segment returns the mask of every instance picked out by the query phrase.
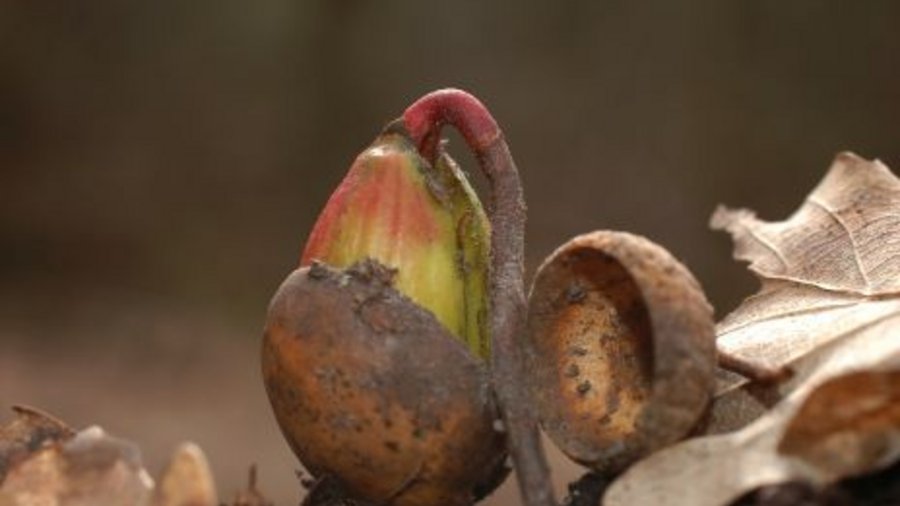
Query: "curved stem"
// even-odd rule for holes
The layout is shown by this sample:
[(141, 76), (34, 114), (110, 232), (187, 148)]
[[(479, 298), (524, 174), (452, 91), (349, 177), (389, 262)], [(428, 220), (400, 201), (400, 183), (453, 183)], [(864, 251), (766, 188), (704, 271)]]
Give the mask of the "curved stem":
[[(497, 141), (502, 141), (502, 132), (491, 114), (479, 100), (467, 92), (456, 89), (443, 89), (425, 95), (410, 106), (403, 114), (403, 120), (407, 130), (424, 157), (429, 160), (434, 160), (441, 129), (446, 123), (454, 126), (463, 136), (467, 144), (480, 157), (492, 148)], [(506, 170), (510, 167), (516, 173), (516, 167), (508, 156), (507, 167), (481, 167), (487, 177), (491, 178), (491, 173), (497, 170)], [(521, 186), (517, 180), (514, 188), (508, 190), (518, 193), (521, 198)], [(503, 189), (498, 187), (491, 189), (496, 192)]]
[(482, 103), (470, 94), (458, 89), (444, 89), (426, 95), (410, 106), (403, 114), (405, 127), (425, 158), (434, 161), (441, 128), (448, 123), (456, 128), (476, 155), (481, 169), (489, 181), (491, 190), (491, 217), (490, 326), (492, 341), (492, 360), (491, 375), (507, 434), (508, 445), (517, 474), (520, 490), (526, 506), (555, 506), (548, 466), (541, 446), (536, 413), (525, 386), (523, 362), (516, 339), (525, 332), (526, 307), (523, 277), (525, 209), (523, 193), (517, 170), (499, 126)]

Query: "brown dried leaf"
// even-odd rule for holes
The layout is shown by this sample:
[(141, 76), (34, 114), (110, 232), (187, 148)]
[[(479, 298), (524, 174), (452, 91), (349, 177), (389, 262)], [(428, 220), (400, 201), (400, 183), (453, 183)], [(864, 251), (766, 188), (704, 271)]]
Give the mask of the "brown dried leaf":
[[(722, 372), (708, 432), (721, 432), (741, 427), (762, 414), (811, 377), (823, 360), (850, 360), (859, 368), (865, 368), (863, 349), (872, 349), (871, 358), (877, 360), (882, 349), (895, 347), (890, 331), (897, 328), (900, 314), (900, 181), (879, 161), (868, 161), (850, 153), (840, 153), (824, 179), (790, 218), (782, 222), (762, 222), (751, 211), (718, 209), (710, 221), (713, 228), (726, 230), (734, 237), (736, 258), (751, 262), (749, 267), (763, 282), (760, 292), (750, 297), (717, 326), (717, 346), (725, 352), (772, 366), (789, 366), (797, 373), (794, 380), (775, 387), (749, 384), (740, 376)], [(851, 357), (830, 357), (846, 345), (856, 350)]]
[(850, 475), (870, 471), (900, 457), (900, 416), (897, 412), (897, 383), (900, 364), (900, 181), (879, 161), (869, 162), (847, 152), (838, 156), (827, 175), (794, 215), (784, 222), (764, 223), (748, 211), (716, 210), (712, 227), (728, 230), (735, 239), (737, 258), (747, 260), (762, 282), (761, 292), (749, 298), (717, 327), (719, 348), (739, 357), (775, 367), (790, 366), (796, 373), (792, 380), (776, 386), (753, 385), (735, 375), (722, 372), (707, 431), (713, 433), (744, 427), (737, 432), (693, 439), (661, 451), (633, 467), (611, 486), (603, 502), (608, 505), (645, 504), (719, 505), (725, 503), (754, 488), (795, 478), (821, 484)]
[(64, 423), (49, 415), (31, 407), (21, 406), (14, 406), (15, 419), (0, 428), (0, 484), (2, 484), (8, 471), (13, 467), (40, 449), (43, 445), (58, 441), (66, 440), (74, 436), (74, 431)]
[(620, 506), (636, 504), (711, 506), (726, 504), (751, 490), (767, 485), (797, 480), (823, 485), (845, 477), (881, 469), (900, 457), (900, 412), (898, 394), (900, 387), (900, 361), (896, 359), (890, 368), (878, 371), (856, 372), (832, 378), (811, 391), (792, 395), (767, 415), (736, 433), (703, 437), (686, 441), (662, 451), (637, 464), (612, 484), (603, 500), (604, 506)]
[(97, 426), (79, 432), (69, 440), (45, 446), (9, 470), (0, 490), (0, 506), (22, 506), (42, 504), (65, 506), (143, 505), (148, 501), (153, 482), (140, 463), (139, 452), (134, 445), (107, 435)]
[(810, 394), (787, 426), (777, 448), (779, 453), (802, 460), (826, 480), (832, 481), (845, 476), (861, 474), (887, 465), (900, 454), (900, 369), (884, 371), (863, 371), (849, 374), (827, 381)]
[[(139, 449), (134, 444), (108, 435), (98, 426), (76, 432), (60, 421), (33, 408), (15, 407), (16, 419), (0, 428), (0, 506), (26, 506), (45, 505), (68, 506), (216, 506), (218, 502), (214, 481), (206, 457), (197, 445), (185, 442), (175, 450), (156, 487), (141, 462)], [(246, 506), (270, 506), (256, 489), (254, 475), (250, 487), (253, 497), (261, 500), (248, 502)]]

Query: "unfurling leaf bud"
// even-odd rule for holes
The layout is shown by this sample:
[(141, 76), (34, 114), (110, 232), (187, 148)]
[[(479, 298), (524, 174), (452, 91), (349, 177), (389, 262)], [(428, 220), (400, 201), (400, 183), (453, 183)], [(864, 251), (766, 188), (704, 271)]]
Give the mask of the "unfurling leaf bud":
[(487, 359), (490, 341), (487, 330), (489, 230), (488, 220), (477, 197), (462, 172), (446, 153), (440, 152), (433, 166), (423, 158), (400, 126), (393, 123), (358, 157), (318, 218), (302, 255), (301, 267), (318, 260), (335, 268), (346, 268), (368, 258), (396, 270), (393, 287), (430, 312), (454, 335), (464, 341), (475, 355)]

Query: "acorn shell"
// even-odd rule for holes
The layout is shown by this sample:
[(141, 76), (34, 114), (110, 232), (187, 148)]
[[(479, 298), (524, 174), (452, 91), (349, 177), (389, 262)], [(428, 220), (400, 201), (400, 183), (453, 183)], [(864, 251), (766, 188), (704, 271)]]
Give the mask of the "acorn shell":
[(350, 497), (377, 504), (393, 504), (398, 506), (463, 505), (492, 490), (504, 476), (504, 436), (493, 428), (497, 414), (489, 386), (487, 369), (427, 311), (391, 288), (392, 271), (374, 261), (366, 261), (342, 272), (319, 264), (293, 272), (280, 287), (269, 307), (261, 359), (265, 384), (279, 424), (293, 451), (312, 475), (338, 480)]
[(696, 424), (708, 403), (714, 383), (715, 354), (713, 313), (699, 285), (689, 271), (662, 248), (641, 237), (622, 232), (600, 231), (576, 237), (552, 253), (539, 268), (530, 294), (528, 332), (525, 340), (526, 358), (532, 372), (530, 384), (545, 432), (572, 459), (600, 471), (617, 472), (646, 454), (683, 438)]

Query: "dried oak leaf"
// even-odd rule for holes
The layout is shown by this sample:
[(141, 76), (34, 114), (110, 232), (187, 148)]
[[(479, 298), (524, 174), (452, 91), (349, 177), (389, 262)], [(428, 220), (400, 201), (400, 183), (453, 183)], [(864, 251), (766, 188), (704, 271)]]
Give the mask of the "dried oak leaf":
[(900, 367), (900, 181), (882, 164), (847, 153), (839, 154), (825, 178), (788, 221), (773, 223), (761, 222), (749, 211), (716, 210), (711, 226), (731, 232), (736, 244), (736, 257), (750, 262), (750, 267), (761, 279), (763, 288), (722, 321), (717, 328), (719, 348), (744, 359), (775, 367), (790, 366), (796, 373), (790, 381), (774, 386), (758, 385), (721, 371), (715, 399), (705, 431), (711, 434), (741, 428), (736, 432), (692, 439), (664, 450), (637, 464), (612, 484), (603, 501), (607, 505), (648, 504), (721, 505), (759, 486), (799, 479), (817, 484), (876, 469), (900, 457), (900, 414), (897, 409), (897, 384)]
[(148, 501), (153, 482), (140, 463), (139, 450), (132, 444), (109, 436), (98, 427), (92, 427), (76, 433), (71, 439), (46, 445), (9, 470), (0, 489), (0, 506), (54, 505), (65, 506), (85, 506), (144, 505)]
[(793, 380), (775, 386), (755, 385), (736, 375), (720, 371), (716, 396), (706, 433), (714, 433), (737, 429), (758, 417), (812, 377), (823, 361), (846, 362), (858, 369), (894, 348), (900, 339), (892, 336), (900, 323), (900, 181), (880, 161), (867, 161), (849, 152), (838, 155), (824, 179), (789, 220), (771, 223), (758, 220), (751, 211), (718, 209), (711, 219), (712, 228), (727, 230), (735, 240), (735, 258), (750, 262), (749, 268), (760, 278), (763, 287), (717, 325), (717, 347), (736, 356), (775, 367), (790, 366), (796, 373)]
[(40, 449), (46, 444), (69, 439), (74, 435), (74, 430), (61, 421), (34, 408), (23, 406), (14, 406), (12, 409), (15, 415), (14, 419), (5, 425), (0, 426), (0, 485), (4, 481), (7, 474), (10, 469)]
[(885, 467), (900, 454), (900, 366), (895, 370), (859, 371), (828, 380), (810, 393), (784, 430), (777, 448), (780, 454), (801, 460), (825, 481), (832, 481), (846, 476), (863, 474), (875, 468)]
[(44, 505), (67, 506), (214, 506), (218, 504), (214, 481), (206, 457), (197, 445), (185, 442), (176, 449), (156, 486), (142, 464), (138, 447), (132, 443), (108, 435), (99, 427), (91, 427), (77, 432), (53, 417), (32, 408), (13, 407), (16, 417), (9, 423), (0, 427), (0, 506), (29, 506)]

